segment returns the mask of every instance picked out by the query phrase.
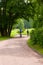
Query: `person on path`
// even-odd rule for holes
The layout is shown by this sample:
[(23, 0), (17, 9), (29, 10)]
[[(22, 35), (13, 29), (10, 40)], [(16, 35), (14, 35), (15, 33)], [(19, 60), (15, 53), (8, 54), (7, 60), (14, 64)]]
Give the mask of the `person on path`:
[(20, 29), (20, 37), (22, 37), (22, 29)]
[(27, 37), (29, 34), (29, 32), (27, 28)]

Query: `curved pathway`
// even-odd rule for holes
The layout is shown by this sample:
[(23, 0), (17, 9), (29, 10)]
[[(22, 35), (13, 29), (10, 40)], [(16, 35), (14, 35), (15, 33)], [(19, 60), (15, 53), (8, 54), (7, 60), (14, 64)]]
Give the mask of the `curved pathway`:
[(0, 65), (43, 65), (43, 59), (35, 52), (30, 48), (27, 46), (27, 41), (29, 37), (25, 36), (23, 36), (23, 38), (16, 37), (8, 40), (2, 41), (0, 41)]

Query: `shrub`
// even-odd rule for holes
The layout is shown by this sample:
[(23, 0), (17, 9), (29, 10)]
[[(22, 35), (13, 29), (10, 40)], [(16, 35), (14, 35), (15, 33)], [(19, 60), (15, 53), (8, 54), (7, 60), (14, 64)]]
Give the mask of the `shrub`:
[(32, 44), (39, 44), (42, 48), (43, 46), (43, 28), (37, 28), (39, 29), (32, 30), (31, 34), (30, 32), (30, 37)]

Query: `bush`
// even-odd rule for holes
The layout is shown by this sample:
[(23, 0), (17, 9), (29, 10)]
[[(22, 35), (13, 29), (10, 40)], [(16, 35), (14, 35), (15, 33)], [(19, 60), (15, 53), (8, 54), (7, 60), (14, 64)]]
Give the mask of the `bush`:
[(30, 37), (32, 44), (39, 44), (42, 48), (43, 46), (43, 28), (37, 28), (39, 29), (32, 30), (31, 34), (30, 32)]

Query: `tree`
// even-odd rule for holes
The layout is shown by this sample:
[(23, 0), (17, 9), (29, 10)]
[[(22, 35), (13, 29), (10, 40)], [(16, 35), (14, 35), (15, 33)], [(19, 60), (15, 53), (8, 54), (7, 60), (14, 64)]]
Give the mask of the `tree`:
[(17, 23), (17, 28), (20, 29), (22, 29), (23, 32), (24, 28), (24, 23), (23, 19), (19, 19), (21, 18), (17, 19), (18, 25)]
[[(27, 6), (23, 0), (19, 0), (13, 1), (15, 0), (8, 0), (10, 1), (6, 0), (2, 0), (1, 5), (0, 11), (1, 9), (0, 18), (0, 31), (2, 36), (10, 36), (10, 35), (12, 28), (12, 27), (15, 22), (13, 21), (17, 19), (17, 18), (24, 17), (25, 18), (27, 12), (25, 12), (26, 8), (26, 6)], [(20, 10), (21, 8), (21, 12)], [(23, 6), (22, 7), (22, 5), (23, 5)], [(25, 9), (25, 10), (24, 11), (24, 9)], [(24, 14), (25, 14), (25, 15), (24, 16)], [(27, 18), (28, 18), (28, 17), (27, 16)]]
[[(43, 4), (42, 0), (39, 0), (37, 4), (38, 4), (35, 16), (34, 17), (34, 27), (37, 28), (42, 27), (43, 25), (43, 6), (42, 2)], [(40, 1), (41, 1), (41, 2), (40, 3)]]
[[(33, 20), (36, 14), (37, 16), (37, 12), (39, 17), (39, 13), (37, 11), (38, 7), (36, 7), (40, 5), (38, 5), (38, 1), (37, 0), (33, 1), (35, 0), (26, 0), (28, 1), (22, 0), (2, 0), (1, 6), (0, 9), (0, 31), (2, 36), (10, 36), (10, 35), (12, 28), (13, 24), (14, 25), (15, 22), (16, 24), (15, 20), (19, 18), (26, 18), (24, 19), (29, 20), (30, 16)], [(2, 10), (3, 8), (3, 12)]]

